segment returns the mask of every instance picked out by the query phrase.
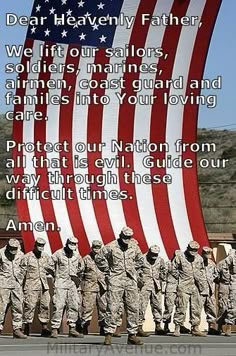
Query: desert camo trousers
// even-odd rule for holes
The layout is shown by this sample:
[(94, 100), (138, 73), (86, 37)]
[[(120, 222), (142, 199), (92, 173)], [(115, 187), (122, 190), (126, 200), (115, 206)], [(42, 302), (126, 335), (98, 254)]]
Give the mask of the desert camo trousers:
[(82, 315), (81, 320), (82, 318), (82, 323), (90, 322), (91, 321), (95, 305), (97, 306), (98, 316), (98, 321), (100, 324), (103, 320), (104, 321), (107, 305), (107, 293), (106, 291), (98, 292), (90, 292), (84, 291), (82, 294)]
[(163, 322), (171, 323), (171, 319), (174, 308), (176, 302), (177, 294), (176, 292), (167, 292), (165, 295), (164, 301), (164, 305), (165, 309), (163, 316)]
[(145, 320), (145, 316), (149, 301), (150, 301), (150, 304), (154, 321), (155, 322), (161, 322), (162, 318), (162, 294), (161, 290), (156, 292), (155, 291), (145, 290), (141, 290), (140, 294), (139, 295), (140, 304), (139, 315), (139, 325), (142, 326)]
[(76, 324), (76, 322), (78, 318), (78, 295), (77, 290), (75, 285), (74, 287), (73, 287), (69, 289), (55, 288), (54, 290), (54, 294), (52, 299), (53, 303), (53, 314), (52, 316), (51, 325), (53, 329), (57, 329), (60, 327), (62, 320), (64, 310), (66, 311), (67, 323), (69, 326), (74, 328)]
[(2, 330), (5, 319), (6, 313), (9, 306), (11, 308), (12, 316), (12, 320), (13, 330), (20, 329), (22, 328), (23, 316), (23, 293), (21, 289), (1, 289), (0, 287), (0, 330)]
[(216, 300), (214, 295), (210, 295), (212, 296), (201, 296), (202, 304), (203, 307), (206, 314), (206, 321), (209, 323), (215, 323), (216, 321)]
[(200, 325), (201, 317), (201, 311), (202, 307), (200, 294), (199, 293), (197, 289), (192, 290), (192, 294), (186, 293), (183, 291), (178, 291), (177, 293), (176, 310), (174, 316), (174, 324), (177, 325), (183, 325), (185, 321), (186, 317), (186, 313), (188, 305), (188, 301), (189, 302), (190, 308), (190, 324), (193, 326), (198, 326)]
[(23, 322), (26, 323), (32, 323), (33, 321), (36, 307), (38, 307), (38, 318), (40, 322), (45, 324), (49, 322), (50, 318), (50, 295), (49, 290), (28, 290), (24, 292), (24, 313)]

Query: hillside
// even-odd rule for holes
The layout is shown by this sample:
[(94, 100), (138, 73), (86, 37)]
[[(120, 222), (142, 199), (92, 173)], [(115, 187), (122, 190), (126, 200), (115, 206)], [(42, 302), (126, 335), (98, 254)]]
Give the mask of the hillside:
[[(217, 147), (217, 151), (212, 153), (198, 153), (198, 159), (208, 158), (230, 159), (230, 163), (225, 169), (219, 168), (201, 168), (198, 170), (200, 189), (200, 193), (205, 221), (208, 232), (231, 232), (236, 230), (236, 131), (221, 131), (200, 129), (198, 132), (198, 142), (204, 142), (215, 143)], [(6, 200), (4, 196), (7, 188), (7, 184), (5, 180), (5, 175), (7, 172), (4, 161), (7, 157), (5, 150), (5, 144), (6, 140), (11, 138), (12, 124), (3, 119), (3, 114), (0, 117), (0, 202), (0, 228), (4, 228), (7, 220), (11, 217), (16, 216), (16, 211), (15, 204)]]

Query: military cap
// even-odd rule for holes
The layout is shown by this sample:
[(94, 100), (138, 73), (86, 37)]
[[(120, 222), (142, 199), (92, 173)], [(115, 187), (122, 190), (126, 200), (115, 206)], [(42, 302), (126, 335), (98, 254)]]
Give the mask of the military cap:
[(73, 236), (71, 238), (70, 236), (67, 240), (67, 243), (77, 244), (78, 242), (77, 238)]
[(153, 254), (154, 254), (158, 255), (160, 252), (160, 247), (156, 245), (152, 245), (149, 249), (149, 251)]
[(175, 250), (174, 255), (175, 256), (180, 256), (182, 253), (182, 251), (180, 250)]
[(206, 246), (205, 245), (202, 249), (202, 253), (204, 254), (211, 255), (212, 253), (212, 249), (210, 247)]
[(129, 237), (133, 236), (133, 230), (129, 227), (123, 227), (121, 231), (121, 235), (122, 234), (126, 236)]
[(188, 249), (193, 250), (198, 250), (200, 246), (198, 242), (196, 241), (190, 241), (188, 245)]
[(102, 244), (100, 240), (93, 240), (92, 243), (92, 247), (97, 248), (101, 248), (102, 246)]
[(20, 247), (20, 244), (18, 240), (14, 238), (10, 238), (12, 239), (9, 239), (8, 244), (9, 247), (15, 249)]
[(45, 239), (44, 239), (40, 237), (38, 237), (35, 242), (36, 244), (45, 245), (46, 243)]

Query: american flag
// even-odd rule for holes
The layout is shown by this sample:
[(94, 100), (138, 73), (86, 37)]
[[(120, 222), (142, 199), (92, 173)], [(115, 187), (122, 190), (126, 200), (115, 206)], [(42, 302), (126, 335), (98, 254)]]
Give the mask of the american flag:
[[(180, 139), (186, 143), (196, 142), (198, 105), (167, 105), (161, 99), (145, 105), (138, 104), (120, 103), (116, 93), (132, 96), (145, 95), (157, 95), (159, 99), (165, 92), (169, 95), (188, 95), (193, 91), (195, 96), (201, 92), (197, 89), (189, 90), (189, 80), (202, 78), (208, 47), (221, 0), (106, 0), (35, 0), (31, 16), (46, 18), (42, 25), (29, 25), (24, 48), (33, 48), (33, 58), (22, 56), (22, 63), (32, 65), (36, 63), (44, 64), (48, 69), (51, 64), (64, 65), (72, 64), (80, 71), (71, 73), (67, 70), (53, 73), (46, 70), (35, 73), (31, 71), (20, 74), (20, 80), (37, 79), (47, 82), (51, 79), (56, 81), (65, 80), (68, 87), (60, 89), (39, 89), (21, 88), (15, 93), (22, 97), (26, 95), (70, 97), (69, 103), (54, 105), (50, 102), (36, 105), (22, 104), (15, 105), (15, 111), (41, 111), (47, 120), (14, 121), (13, 138), (17, 143), (36, 142), (47, 143), (68, 142), (68, 149), (63, 152), (18, 152), (14, 149), (14, 156), (26, 155), (26, 167), (14, 168), (14, 174), (22, 176), (26, 174), (40, 176), (38, 187), (40, 192), (67, 189), (72, 189), (73, 199), (17, 199), (17, 205), (19, 221), (41, 222), (54, 222), (59, 229), (55, 231), (22, 231), (26, 252), (33, 248), (35, 237), (40, 236), (47, 240), (47, 252), (52, 253), (63, 245), (69, 236), (76, 236), (79, 241), (79, 248), (82, 255), (89, 253), (92, 240), (99, 239), (105, 244), (117, 238), (122, 227), (127, 225), (132, 227), (143, 253), (150, 245), (159, 244), (163, 258), (171, 257), (175, 249), (185, 249), (190, 240), (197, 240), (201, 246), (209, 245), (201, 209), (197, 176), (196, 154), (190, 151), (180, 153), (175, 150), (175, 142)], [(169, 152), (156, 152), (151, 153), (155, 160), (167, 158), (168, 154), (174, 159), (181, 155), (183, 159), (189, 158), (193, 160), (193, 168), (144, 168), (143, 159), (150, 152), (111, 152), (111, 140), (131, 143), (138, 140), (156, 143), (169, 143)], [(127, 71), (116, 73), (88, 73), (88, 65), (93, 63), (105, 65), (109, 64), (156, 64), (160, 71), (147, 73)], [(182, 89), (168, 88), (142, 89), (138, 94), (131, 85), (134, 80), (175, 79), (183, 75), (184, 84)], [(171, 14), (180, 18), (184, 16), (199, 16), (195, 26), (169, 25), (154, 26), (149, 19), (142, 24), (142, 14), (148, 14), (152, 17)], [(68, 182), (60, 181), (56, 183), (49, 181), (49, 174), (64, 177), (70, 174), (76, 176), (107, 175), (109, 171), (117, 177), (116, 181), (101, 186), (97, 183), (84, 182), (78, 185), (74, 178)], [(125, 44), (130, 48), (161, 48), (169, 56), (157, 58), (154, 54), (142, 57), (129, 55), (113, 56), (109, 58), (105, 53), (107, 48), (124, 48)], [(130, 174), (134, 172), (140, 175), (171, 174), (172, 184), (147, 184), (135, 182), (128, 184), (124, 181), (124, 171)], [(81, 187), (86, 191), (98, 190), (105, 192), (127, 190), (129, 199), (82, 199), (81, 194)], [(94, 80), (99, 83), (103, 80), (111, 81), (120, 77), (124, 79), (125, 87), (115, 90), (110, 88), (80, 89), (80, 79)], [(101, 104), (76, 104), (76, 93), (91, 96), (95, 94), (99, 97), (107, 95), (110, 101), (109, 105)], [(66, 158), (67, 164), (56, 167), (34, 167), (31, 160), (34, 156), (38, 158), (59, 159)], [(98, 21), (99, 17), (118, 17), (123, 15), (135, 20), (130, 28), (120, 23), (102, 26)], [(117, 156), (125, 158), (125, 167), (96, 167), (94, 163), (97, 158), (111, 159)], [(77, 143), (101, 143), (105, 144), (102, 150), (77, 152), (75, 148)], [(66, 19), (70, 17), (78, 18), (83, 17), (88, 20), (83, 24), (54, 24), (55, 16)], [(73, 56), (71, 49), (94, 48), (98, 49), (95, 56)], [(63, 48), (63, 56), (46, 55), (46, 50), (56, 44)], [(75, 155), (88, 161), (88, 167), (79, 167), (75, 165)], [(30, 184), (19, 183), (15, 186), (21, 190), (33, 188)], [(39, 48), (44, 48), (41, 54)]]

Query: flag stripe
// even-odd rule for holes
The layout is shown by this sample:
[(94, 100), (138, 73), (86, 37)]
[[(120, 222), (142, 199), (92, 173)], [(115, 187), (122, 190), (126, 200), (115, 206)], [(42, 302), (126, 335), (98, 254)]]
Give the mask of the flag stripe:
[[(126, 157), (126, 162), (131, 166), (124, 169), (122, 167), (119, 171), (121, 190), (127, 190), (129, 195), (130, 200), (122, 200), (125, 215), (129, 225), (134, 229), (136, 239), (137, 239), (142, 250), (146, 251), (148, 247), (145, 237), (138, 209), (135, 188), (134, 184), (130, 184), (128, 185), (123, 183), (123, 176), (124, 172), (131, 174), (133, 170), (133, 154), (130, 152), (121, 153)], [(146, 39), (150, 24), (149, 22), (142, 26), (141, 23), (141, 17), (144, 12), (152, 14), (155, 8), (156, 1), (149, 1), (148, 5), (144, 0), (140, 2), (131, 36), (129, 46), (133, 45), (137, 48), (141, 48), (145, 46)], [(135, 113), (135, 106), (127, 103), (120, 104), (118, 135), (118, 140), (120, 140), (124, 143), (133, 143)], [(136, 95), (132, 87), (132, 81), (139, 78), (139, 73), (131, 73), (125, 72), (124, 78), (126, 82), (126, 86), (125, 90), (122, 90), (122, 94), (127, 93), (127, 96)], [(139, 65), (141, 64), (141, 58), (137, 57), (128, 57), (125, 64), (129, 64), (133, 63)], [(136, 36), (138, 32), (140, 36)], [(120, 151), (118, 156), (121, 156)]]
[[(63, 246), (68, 236), (72, 236), (73, 234), (70, 223), (70, 219), (65, 200), (62, 199), (58, 200), (52, 200), (53, 207), (58, 227), (60, 228), (60, 235)], [(54, 105), (50, 103), (47, 107), (47, 116), (48, 120), (46, 124), (46, 141), (54, 144), (60, 141), (59, 136), (59, 131), (60, 105)], [(47, 171), (51, 178), (53, 180), (56, 174), (62, 174), (62, 168), (55, 165), (48, 168)], [(47, 152), (47, 158), (52, 162), (56, 160), (60, 161), (60, 153), (54, 151), (52, 152)], [(62, 192), (63, 185), (60, 182), (56, 183), (52, 181), (49, 185), (51, 191), (56, 190)], [(64, 74), (60, 72), (51, 73), (50, 80), (56, 81), (63, 80)], [(50, 89), (49, 92), (50, 98), (52, 95), (56, 96), (61, 97), (61, 91), (60, 87), (55, 89)], [(54, 57), (53, 63), (59, 66), (64, 64), (64, 57)], [(66, 53), (68, 45), (62, 45), (63, 49)], [(63, 219), (60, 218), (63, 216)]]
[[(207, 246), (209, 243), (202, 213), (199, 192), (197, 169), (197, 154), (188, 150), (183, 153), (183, 159), (191, 159), (194, 163), (194, 167), (190, 169), (183, 168), (183, 173), (184, 191), (188, 216), (193, 238), (198, 241), (201, 246)], [(197, 35), (193, 52), (186, 93), (188, 96), (191, 92), (198, 96), (201, 93), (201, 89), (190, 89), (189, 86), (191, 79), (196, 79), (200, 81), (203, 75), (207, 53), (215, 21), (220, 7), (221, 1), (217, 0), (213, 4), (207, 1), (201, 18), (202, 24)], [(186, 105), (184, 110), (183, 133), (183, 142), (188, 143), (192, 143), (197, 142), (197, 130), (198, 104), (193, 105)]]
[[(61, 105), (60, 116), (59, 139), (60, 142), (66, 141), (69, 143), (68, 147), (69, 153), (62, 152), (60, 156), (64, 156), (67, 160), (66, 167), (62, 167), (61, 171), (64, 178), (69, 175), (74, 175), (73, 166), (74, 165), (73, 158), (72, 136), (73, 128), (73, 110), (75, 97), (76, 77), (76, 72), (74, 73), (64, 73), (64, 80), (66, 80), (67, 85), (67, 89), (62, 89), (62, 96), (68, 96), (71, 98), (69, 104)], [(71, 189), (73, 198), (72, 200), (66, 199), (66, 204), (70, 219), (71, 226), (73, 231), (73, 235), (79, 239), (79, 249), (82, 255), (84, 255), (88, 253), (90, 249), (90, 246), (87, 238), (79, 208), (76, 193), (76, 185), (73, 178), (72, 180), (71, 178), (70, 183), (64, 183), (63, 186), (67, 189)], [(70, 45), (67, 53), (66, 64), (74, 64), (75, 68), (78, 68), (79, 66), (80, 57), (72, 57), (70, 53), (72, 46)]]
[[(31, 221), (28, 203), (26, 199), (16, 199), (16, 203), (18, 216), (19, 221), (23, 221), (27, 222)], [(17, 143), (24, 143), (23, 136), (23, 128), (24, 122), (15, 120), (13, 122), (13, 140)], [(24, 243), (26, 252), (30, 251), (33, 247), (34, 243), (34, 236), (32, 231), (28, 230), (23, 232)], [(13, 171), (14, 175), (22, 177), (24, 173), (23, 165), (19, 167), (15, 167)], [(22, 98), (25, 96), (27, 89), (21, 88), (16, 90), (16, 95)], [(15, 105), (14, 113), (19, 112), (25, 112), (24, 104)], [(28, 48), (31, 49), (33, 48), (34, 41), (29, 39), (25, 41), (24, 49)], [(26, 65), (32, 61), (31, 57), (22, 56), (21, 64)], [(13, 149), (13, 158), (16, 162), (16, 157), (23, 155), (17, 151), (17, 149)], [(15, 185), (15, 188), (22, 190), (27, 186), (21, 182)], [(20, 81), (27, 80), (27, 72), (20, 73)]]
[[(165, 246), (166, 251), (168, 256), (171, 258), (174, 250), (179, 249), (179, 243), (176, 236), (170, 210), (170, 206), (167, 191), (169, 187), (165, 184), (161, 184), (152, 186), (153, 193), (153, 197), (157, 219)], [(157, 75), (156, 78), (165, 81), (171, 78), (176, 79), (172, 74), (180, 33), (182, 27), (179, 25), (173, 25), (166, 28), (163, 40), (162, 47), (168, 55), (167, 59), (161, 58), (159, 62), (159, 66), (162, 71), (160, 76)], [(154, 104), (152, 109), (151, 130), (151, 134), (150, 141), (162, 143), (166, 142), (169, 144), (165, 137), (166, 133), (167, 105), (164, 104), (163, 97), (164, 93), (169, 93), (170, 89), (164, 89), (155, 89), (153, 94), (158, 96), (158, 101)], [(178, 18), (185, 16), (190, 1), (186, 1), (180, 4), (178, 2), (174, 1), (170, 12), (175, 16), (180, 17)], [(152, 175), (157, 174), (163, 176), (167, 173), (167, 169), (154, 167), (151, 170)], [(165, 152), (154, 152), (152, 155), (155, 160), (160, 160), (161, 163), (165, 158)]]
[[(55, 213), (51, 199), (45, 199), (41, 198), (40, 203), (44, 222), (53, 222), (57, 225)], [(41, 177), (38, 186), (40, 192), (46, 191), (50, 191), (47, 174), (47, 168), (45, 164), (39, 163), (37, 168), (35, 170), (37, 176)], [(34, 128), (34, 142), (39, 141), (42, 145), (46, 143), (46, 120), (40, 121), (35, 121)], [(60, 236), (59, 231), (55, 230), (56, 231), (48, 231), (47, 234), (48, 234), (50, 247), (52, 252), (60, 248), (61, 248), (62, 244)], [(46, 55), (46, 48), (51, 46), (52, 44), (46, 41), (43, 48), (42, 62), (45, 62), (47, 67), (53, 62), (53, 57), (50, 55)], [(41, 112), (44, 118), (47, 114), (47, 106), (44, 102), (43, 104), (39, 103), (40, 104), (35, 105), (35, 111)], [(45, 150), (42, 152), (35, 152), (35, 156), (38, 160), (42, 160), (47, 159)], [(44, 80), (46, 83), (50, 78), (50, 72), (44, 73), (39, 73), (39, 80)], [(38, 89), (36, 96), (38, 97), (41, 95), (45, 98), (48, 92), (48, 88)], [(25, 141), (27, 141), (27, 137), (25, 137)]]
[[(168, 185), (168, 194), (172, 218), (180, 248), (185, 249), (189, 241), (193, 239), (193, 238), (189, 224), (184, 196), (184, 190), (182, 176), (182, 168), (168, 168), (166, 172), (174, 178), (172, 184)], [(191, 61), (192, 53), (198, 28), (195, 26), (187, 26), (182, 28), (176, 54), (174, 66), (172, 74), (172, 78), (177, 78), (180, 76), (187, 78)], [(177, 140), (182, 138), (183, 114), (184, 106), (179, 103), (176, 105), (168, 105), (167, 115), (166, 140), (170, 146), (170, 153), (173, 158), (177, 158), (181, 153), (175, 151), (175, 143)], [(205, 0), (192, 0), (189, 5), (187, 12), (187, 16), (194, 16), (198, 15), (200, 19), (205, 5)], [(181, 95), (185, 96), (187, 82), (186, 84), (186, 78), (181, 89), (176, 89), (172, 87), (170, 91), (170, 95)], [(179, 119), (175, 120), (177, 116)]]

